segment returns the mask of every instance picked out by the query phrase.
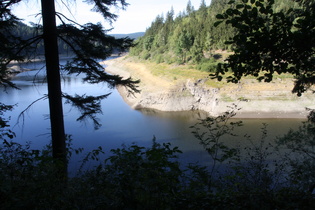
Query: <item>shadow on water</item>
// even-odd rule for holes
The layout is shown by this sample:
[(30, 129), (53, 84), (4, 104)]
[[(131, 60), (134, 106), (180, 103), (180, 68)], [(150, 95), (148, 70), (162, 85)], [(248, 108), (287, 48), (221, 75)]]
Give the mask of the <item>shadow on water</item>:
[(178, 120), (182, 121), (195, 123), (196, 121), (196, 119), (203, 119), (209, 116), (210, 115), (206, 112), (202, 111), (181, 111), (173, 112), (161, 111), (153, 109), (139, 109), (140, 112), (145, 115), (148, 116), (163, 118), (171, 120)]
[[(82, 82), (80, 78), (76, 75), (63, 75), (62, 85), (63, 91), (73, 95), (76, 94), (87, 94), (100, 95), (111, 92), (112, 94), (106, 99), (102, 101), (102, 106), (103, 114), (98, 116), (102, 126), (100, 129), (94, 131), (92, 122), (86, 122), (82, 123), (77, 121), (79, 115), (78, 111), (65, 103), (64, 110), (66, 133), (72, 135), (73, 145), (76, 148), (80, 147), (85, 148), (83, 155), (99, 146), (103, 148), (105, 152), (105, 158), (110, 155), (110, 149), (121, 147), (122, 144), (129, 145), (136, 143), (141, 146), (151, 146), (154, 135), (159, 143), (169, 142), (174, 146), (178, 146), (184, 153), (179, 157), (183, 164), (198, 162), (203, 165), (209, 164), (209, 157), (192, 133), (191, 126), (200, 120), (208, 116), (206, 112), (198, 111), (172, 112), (163, 112), (151, 109), (133, 110), (125, 103), (117, 91), (108, 89), (105, 84), (92, 85)], [(20, 90), (9, 89), (6, 93), (1, 90), (0, 99), (1, 102), (7, 104), (18, 104), (12, 113), (6, 113), (11, 117), (10, 124), (15, 125), (21, 112), (35, 100), (47, 93), (47, 88), (44, 81), (45, 73), (44, 69), (41, 70), (25, 72), (18, 75), (14, 78), (14, 82), (22, 89)], [(36, 103), (28, 111), (25, 117), (23, 125), (19, 124), (12, 128), (16, 135), (15, 141), (22, 143), (31, 141), (34, 148), (41, 148), (50, 142), (48, 114), (48, 104), (47, 99)], [(304, 119), (241, 119), (245, 124), (236, 131), (239, 136), (235, 138), (229, 138), (223, 139), (230, 145), (235, 145), (244, 143), (243, 134), (249, 134), (254, 139), (258, 139), (261, 135), (261, 129), (264, 123), (268, 124), (268, 134), (270, 139), (285, 133), (291, 128), (296, 129)], [(74, 171), (80, 164), (76, 162), (83, 157), (76, 157), (72, 162)], [(37, 63), (34, 68), (41, 69), (43, 64)], [(34, 83), (34, 75), (38, 76)]]

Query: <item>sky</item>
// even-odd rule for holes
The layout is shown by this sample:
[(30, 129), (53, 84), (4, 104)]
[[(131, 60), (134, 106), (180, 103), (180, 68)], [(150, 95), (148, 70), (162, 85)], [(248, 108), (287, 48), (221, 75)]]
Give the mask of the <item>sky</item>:
[[(158, 15), (165, 14), (173, 7), (176, 15), (181, 11), (185, 11), (188, 0), (125, 0), (130, 5), (124, 10), (117, 10), (117, 8), (112, 8), (112, 12), (120, 17), (112, 25), (113, 29), (108, 33), (113, 34), (125, 34), (139, 32), (143, 32), (150, 26), (152, 22)], [(73, 1), (69, 0), (64, 0), (69, 6), (71, 13), (64, 7), (61, 0), (56, 0), (56, 10), (67, 15), (68, 18), (74, 19), (81, 24), (89, 22), (95, 23), (100, 22), (104, 25), (106, 29), (112, 28), (109, 24), (103, 20), (102, 16), (94, 12), (90, 12), (91, 7), (80, 0)], [(40, 23), (40, 18), (36, 14), (40, 13), (40, 6), (39, 4), (40, 0), (26, 0), (28, 1), (23, 1), (18, 5), (13, 8), (13, 13), (18, 17), (23, 19), (25, 23), (33, 22), (36, 23)], [(201, 3), (201, 0), (190, 0), (195, 9), (198, 9)], [(205, 0), (206, 4), (209, 5), (212, 0)]]

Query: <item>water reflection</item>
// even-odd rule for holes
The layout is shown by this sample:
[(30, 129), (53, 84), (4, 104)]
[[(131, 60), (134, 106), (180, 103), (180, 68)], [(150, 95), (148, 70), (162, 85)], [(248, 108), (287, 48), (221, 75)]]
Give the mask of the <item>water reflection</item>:
[(167, 118), (165, 119), (173, 120), (171, 119), (177, 120), (189, 122), (195, 122), (197, 118), (198, 119), (203, 119), (209, 116), (207, 112), (201, 111), (189, 111), (171, 112), (165, 112), (153, 109), (140, 109), (141, 113), (145, 115), (150, 116), (162, 118)]
[[(117, 91), (108, 89), (106, 84), (90, 85), (81, 81), (81, 77), (76, 75), (63, 75), (62, 84), (63, 91), (69, 94), (87, 94), (100, 95), (113, 92), (108, 98), (102, 101), (103, 114), (98, 116), (100, 121), (103, 126), (98, 130), (94, 130), (91, 122), (82, 123), (75, 120), (80, 116), (77, 110), (68, 105), (64, 106), (66, 133), (72, 135), (74, 147), (84, 147), (86, 152), (96, 148), (102, 145), (108, 157), (110, 149), (119, 147), (123, 144), (129, 145), (135, 142), (142, 146), (151, 146), (153, 136), (156, 136), (158, 142), (171, 142), (173, 146), (177, 146), (185, 153), (180, 157), (183, 163), (197, 162), (205, 165), (209, 163), (209, 157), (198, 142), (194, 137), (191, 132), (190, 126), (194, 125), (198, 120), (207, 117), (207, 113), (195, 111), (181, 112), (162, 112), (155, 110), (146, 109), (140, 110), (132, 110), (123, 100)], [(50, 141), (48, 114), (48, 100), (42, 100), (37, 102), (27, 111), (24, 119), (24, 123), (20, 121), (16, 124), (19, 114), (28, 106), (43, 95), (47, 93), (45, 79), (45, 75), (43, 70), (39, 71), (32, 71), (21, 73), (14, 78), (14, 81), (22, 90), (8, 89), (6, 94), (1, 90), (0, 97), (0, 101), (6, 104), (18, 104), (12, 113), (7, 113), (11, 118), (10, 125), (17, 125), (12, 128), (17, 135), (15, 140), (23, 144), (27, 141), (31, 141), (34, 148), (41, 148)], [(236, 130), (238, 137), (234, 138), (227, 137), (224, 141), (231, 145), (235, 145), (246, 144), (243, 138), (244, 134), (249, 134), (253, 140), (260, 139), (261, 133), (261, 128), (263, 123), (267, 123), (268, 134), (271, 140), (276, 136), (287, 132), (291, 128), (297, 128), (304, 119), (241, 119), (245, 125)], [(74, 160), (72, 163), (72, 168), (76, 168), (79, 164)], [(35, 67), (39, 69), (43, 64), (38, 63)]]

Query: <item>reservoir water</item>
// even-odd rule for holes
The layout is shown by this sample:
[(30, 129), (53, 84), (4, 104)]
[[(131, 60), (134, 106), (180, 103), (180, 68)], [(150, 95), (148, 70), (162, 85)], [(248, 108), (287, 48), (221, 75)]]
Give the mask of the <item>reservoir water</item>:
[[(102, 125), (98, 130), (95, 130), (91, 121), (79, 122), (76, 119), (80, 116), (79, 112), (68, 104), (64, 104), (64, 116), (66, 133), (72, 136), (74, 148), (83, 147), (85, 153), (94, 149), (100, 146), (104, 149), (106, 156), (110, 155), (110, 149), (121, 147), (121, 145), (129, 145), (136, 143), (141, 146), (150, 146), (154, 135), (159, 143), (169, 142), (174, 146), (178, 146), (184, 153), (179, 157), (183, 163), (195, 163), (206, 164), (210, 161), (209, 157), (197, 140), (192, 134), (190, 127), (196, 123), (198, 119), (206, 117), (206, 114), (202, 112), (160, 112), (152, 110), (146, 110), (138, 111), (130, 108), (115, 89), (108, 89), (107, 84), (102, 84), (92, 85), (81, 82), (81, 75), (62, 75), (62, 88), (63, 92), (73, 95), (75, 94), (100, 95), (111, 92), (110, 96), (102, 101), (102, 106), (103, 114), (97, 115)], [(16, 134), (14, 141), (24, 144), (30, 141), (33, 149), (40, 149), (51, 141), (50, 140), (48, 100), (41, 100), (34, 102), (48, 93), (45, 81), (45, 69), (43, 63), (38, 62), (36, 63), (21, 64), (22, 67), (35, 70), (21, 73), (16, 76), (12, 80), (21, 90), (11, 89), (1, 90), (0, 95), (0, 101), (5, 104), (12, 105), (17, 104), (12, 112), (5, 113), (10, 119), (11, 128)], [(268, 136), (273, 137), (284, 134), (291, 128), (297, 128), (304, 119), (241, 119), (245, 123), (238, 132), (251, 135), (253, 139), (258, 139), (261, 134), (260, 131), (263, 123), (268, 123)], [(78, 158), (71, 161), (71, 168), (74, 170), (79, 168)], [(29, 106), (23, 117), (18, 115)]]

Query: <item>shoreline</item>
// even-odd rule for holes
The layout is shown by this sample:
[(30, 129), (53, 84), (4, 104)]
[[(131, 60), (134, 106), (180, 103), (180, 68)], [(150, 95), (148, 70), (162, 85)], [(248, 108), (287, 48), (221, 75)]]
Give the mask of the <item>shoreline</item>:
[(252, 119), (256, 118), (263, 119), (307, 119), (308, 113), (307, 111), (303, 112), (285, 112), (287, 113), (281, 112), (261, 112), (257, 113), (253, 112), (237, 112), (237, 115), (233, 118), (238, 119)]
[[(236, 114), (235, 119), (253, 119), (257, 118), (264, 119), (307, 119), (308, 114), (309, 112), (305, 110), (300, 112), (295, 111), (289, 112), (275, 111), (265, 112), (259, 111), (261, 112), (247, 111), (242, 111), (242, 109), (236, 112)], [(125, 102), (127, 104), (133, 109), (141, 111), (148, 110), (146, 109), (154, 110), (158, 112), (178, 112), (176, 111), (164, 111), (157, 109), (145, 107), (135, 106), (136, 102), (132, 100), (132, 97), (128, 97), (127, 94), (128, 94), (124, 87), (117, 87), (116, 89)], [(207, 111), (201, 110), (180, 110), (183, 111), (200, 111), (205, 112)], [(227, 106), (225, 111), (229, 110)], [(211, 116), (212, 115), (207, 112), (207, 114)]]
[[(198, 110), (207, 112), (211, 116), (217, 116), (227, 111), (232, 104), (237, 104), (237, 108), (240, 108), (235, 118), (293, 119), (307, 119), (308, 112), (305, 107), (311, 108), (314, 107), (313, 102), (315, 98), (313, 94), (306, 94), (302, 97), (297, 97), (291, 93), (290, 88), (287, 83), (281, 82), (281, 88), (277, 82), (268, 85), (274, 86), (274, 90), (266, 89), (260, 89), (261, 83), (248, 82), (243, 84), (242, 90), (238, 90), (240, 85), (236, 84), (221, 88), (214, 88), (206, 86), (201, 79), (197, 80), (175, 81), (169, 81), (165, 79), (151, 74), (146, 65), (125, 57), (120, 57), (115, 59), (105, 61), (101, 63), (106, 64), (105, 71), (111, 74), (121, 75), (124, 79), (130, 77), (141, 80), (139, 86), (141, 93), (133, 95), (128, 95), (124, 87), (117, 87), (118, 92), (126, 103), (132, 108), (137, 110), (148, 109), (169, 112)], [(247, 100), (240, 100), (241, 97)], [(272, 97), (272, 101), (267, 99)]]

